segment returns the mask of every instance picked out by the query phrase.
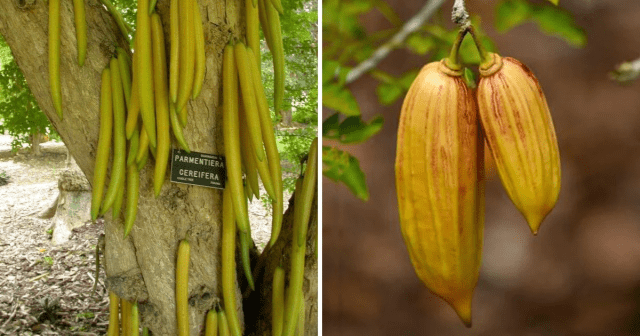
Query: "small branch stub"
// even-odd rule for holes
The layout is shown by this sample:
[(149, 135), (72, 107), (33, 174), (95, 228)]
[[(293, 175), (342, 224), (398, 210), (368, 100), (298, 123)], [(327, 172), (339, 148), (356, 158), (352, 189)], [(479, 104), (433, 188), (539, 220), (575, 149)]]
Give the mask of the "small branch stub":
[(452, 21), (458, 25), (463, 29), (469, 28), (470, 24), (469, 15), (466, 9), (464, 0), (455, 0), (452, 11)]

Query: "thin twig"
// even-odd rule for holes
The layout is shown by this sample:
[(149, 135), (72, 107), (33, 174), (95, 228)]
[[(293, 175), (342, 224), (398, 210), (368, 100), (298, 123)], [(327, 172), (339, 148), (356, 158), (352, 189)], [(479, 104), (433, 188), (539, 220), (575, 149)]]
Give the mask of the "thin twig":
[(417, 14), (404, 24), (400, 31), (393, 36), (390, 40), (379, 47), (371, 56), (371, 57), (354, 67), (346, 76), (345, 84), (347, 85), (353, 82), (365, 73), (377, 66), (378, 63), (388, 56), (388, 55), (393, 49), (402, 44), (409, 35), (419, 29), (426, 21), (430, 19), (437, 10), (441, 7), (445, 0), (429, 0), (421, 10)]
[(625, 62), (621, 64), (610, 74), (611, 78), (620, 82), (626, 82), (634, 80), (640, 76), (640, 58), (629, 62)]
[(16, 301), (16, 304), (13, 310), (13, 311), (5, 322), (0, 327), (0, 329), (3, 329), (15, 316), (18, 308), (18, 304)]

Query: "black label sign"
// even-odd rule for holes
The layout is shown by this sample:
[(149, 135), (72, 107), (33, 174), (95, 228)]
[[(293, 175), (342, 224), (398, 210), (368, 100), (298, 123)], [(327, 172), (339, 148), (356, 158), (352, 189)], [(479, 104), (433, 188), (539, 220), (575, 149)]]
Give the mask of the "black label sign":
[(171, 182), (181, 183), (213, 188), (224, 189), (224, 184), (226, 177), (225, 159), (224, 156), (194, 152), (189, 153), (180, 149), (172, 149), (171, 168)]

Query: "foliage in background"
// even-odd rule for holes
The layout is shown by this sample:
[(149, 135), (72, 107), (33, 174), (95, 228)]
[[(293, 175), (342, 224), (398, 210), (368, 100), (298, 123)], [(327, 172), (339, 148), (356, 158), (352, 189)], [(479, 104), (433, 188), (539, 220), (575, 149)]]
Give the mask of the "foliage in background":
[[(381, 130), (383, 122), (381, 115), (368, 122), (363, 121), (358, 103), (345, 83), (347, 75), (354, 67), (367, 59), (401, 29), (404, 23), (386, 2), (375, 0), (324, 0), (323, 11), (323, 107), (336, 112), (323, 121), (323, 136), (325, 140), (331, 140), (341, 145), (364, 142)], [(561, 8), (548, 3), (541, 4), (523, 0), (503, 0), (490, 4), (495, 7), (496, 15), (494, 25), (499, 32), (504, 33), (522, 24), (534, 22), (541, 32), (560, 38), (575, 47), (583, 47), (586, 43), (586, 34), (575, 22), (571, 14)], [(404, 42), (393, 47), (425, 57), (424, 64), (442, 59), (448, 55), (459, 30), (451, 27), (449, 20), (451, 8), (444, 7), (424, 25), (408, 36)], [(369, 195), (364, 172), (360, 168), (357, 158), (335, 146), (323, 146), (323, 175), (331, 179), (344, 184), (359, 198), (366, 201)], [(368, 74), (378, 82), (376, 93), (380, 104), (388, 106), (403, 98), (420, 69), (413, 69), (398, 76), (373, 68)], [(380, 12), (394, 28), (367, 33), (359, 18), (373, 11)], [(481, 59), (468, 35), (460, 48), (461, 62), (466, 65), (477, 65)], [(472, 14), (471, 22), (482, 37), (481, 42), (488, 51), (497, 51), (493, 41), (482, 33), (480, 18)], [(473, 83), (477, 75), (467, 67), (465, 74), (466, 82)]]
[(0, 134), (7, 133), (12, 136), (13, 140), (11, 144), (13, 152), (21, 148), (26, 144), (30, 145), (32, 136), (36, 134), (41, 134), (56, 138), (59, 138), (46, 116), (39, 107), (12, 55), (9, 47), (4, 39), (0, 35)]
[[(291, 112), (293, 124), (291, 128), (279, 122), (275, 132), (281, 157), (290, 164), (283, 165), (283, 171), (292, 175), (284, 178), (284, 189), (292, 192), (295, 185), (295, 180), (301, 171), (301, 159), (306, 155), (313, 138), (317, 137), (318, 121), (318, 14), (318, 2), (314, 0), (282, 0), (285, 15), (280, 16), (285, 57), (285, 91), (282, 109)], [(274, 107), (273, 96), (274, 85), (273, 58), (263, 37), (261, 48), (262, 72), (263, 84), (272, 112)], [(267, 204), (266, 195), (263, 195), (263, 203)], [(279, 118), (272, 114), (273, 119)]]

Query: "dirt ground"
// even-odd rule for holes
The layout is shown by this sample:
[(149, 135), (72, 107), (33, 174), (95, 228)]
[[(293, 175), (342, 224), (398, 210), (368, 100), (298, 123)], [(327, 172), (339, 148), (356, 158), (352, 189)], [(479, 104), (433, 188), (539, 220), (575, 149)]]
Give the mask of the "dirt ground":
[[(66, 168), (66, 150), (62, 143), (50, 142), (42, 144), (43, 155), (35, 156), (26, 151), (9, 156), (11, 138), (0, 134), (0, 177), (9, 176), (8, 184), (0, 186), (0, 335), (105, 335), (108, 325), (108, 295), (104, 286), (105, 271), (101, 268), (96, 293), (92, 293), (95, 270), (95, 247), (99, 235), (103, 233), (104, 223), (99, 220), (96, 224), (89, 223), (75, 230), (67, 243), (55, 246), (51, 242), (51, 220), (38, 218), (38, 213), (49, 207), (57, 195), (57, 180)], [(270, 212), (255, 200), (249, 208), (253, 239), (260, 250), (265, 247), (270, 235)]]

